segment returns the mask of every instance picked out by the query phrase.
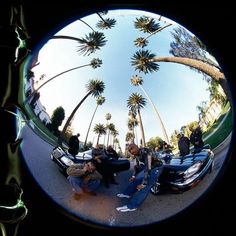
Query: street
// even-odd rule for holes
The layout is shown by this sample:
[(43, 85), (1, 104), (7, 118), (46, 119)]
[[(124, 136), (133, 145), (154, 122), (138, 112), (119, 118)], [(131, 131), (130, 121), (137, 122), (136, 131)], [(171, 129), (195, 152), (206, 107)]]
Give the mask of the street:
[(230, 136), (225, 143), (215, 150), (215, 163), (213, 172), (208, 174), (195, 188), (181, 194), (173, 194), (168, 193), (155, 196), (150, 193), (145, 201), (140, 208), (133, 212), (117, 212), (116, 207), (124, 205), (128, 200), (116, 198), (116, 194), (121, 192), (126, 186), (128, 179), (131, 175), (132, 170), (121, 172), (117, 174), (116, 179), (119, 185), (112, 185), (108, 188), (101, 186), (97, 192), (97, 196), (92, 196), (85, 193), (79, 200), (75, 200), (69, 184), (67, 180), (59, 170), (58, 166), (49, 158), (53, 147), (36, 135), (31, 128), (26, 125), (22, 130), (21, 135), (24, 141), (21, 145), (24, 161), (29, 170), (36, 181), (49, 197), (63, 209), (70, 214), (84, 221), (94, 224), (109, 226), (127, 227), (136, 226), (140, 226), (157, 222), (173, 216), (192, 204), (204, 193), (213, 182), (220, 170), (227, 154), (230, 140)]

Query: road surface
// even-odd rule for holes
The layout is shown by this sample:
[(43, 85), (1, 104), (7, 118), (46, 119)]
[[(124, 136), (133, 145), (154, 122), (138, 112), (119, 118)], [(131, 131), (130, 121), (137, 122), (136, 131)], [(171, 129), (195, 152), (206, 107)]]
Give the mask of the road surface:
[(192, 204), (203, 194), (214, 181), (221, 168), (224, 161), (226, 159), (230, 141), (230, 137), (214, 151), (215, 155), (215, 163), (213, 172), (209, 174), (194, 188), (186, 192), (179, 194), (162, 194), (155, 196), (150, 194), (140, 208), (133, 212), (117, 212), (116, 207), (124, 205), (128, 200), (116, 198), (116, 194), (121, 192), (126, 186), (128, 179), (131, 175), (131, 169), (117, 174), (116, 179), (120, 185), (110, 185), (110, 189), (103, 186), (99, 188), (97, 196), (93, 196), (85, 194), (78, 200), (74, 199), (71, 187), (66, 179), (59, 170), (57, 165), (49, 158), (53, 147), (36, 135), (31, 127), (26, 124), (22, 130), (21, 135), (24, 141), (20, 144), (25, 164), (40, 187), (45, 191), (46, 195), (67, 212), (83, 221), (104, 226), (128, 227), (145, 225), (157, 222), (173, 216)]

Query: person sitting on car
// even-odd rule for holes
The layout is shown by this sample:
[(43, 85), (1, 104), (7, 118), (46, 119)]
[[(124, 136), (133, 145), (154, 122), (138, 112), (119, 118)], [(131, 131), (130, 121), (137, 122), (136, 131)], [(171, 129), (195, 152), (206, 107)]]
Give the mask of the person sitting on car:
[(109, 145), (105, 151), (106, 155), (114, 159), (118, 160), (119, 159), (119, 155), (117, 153), (111, 145)]
[(108, 156), (107, 155), (104, 150), (102, 146), (101, 148), (98, 144), (93, 148), (92, 153), (92, 158), (98, 171), (103, 177), (103, 181), (105, 186), (108, 188), (110, 183), (113, 184), (118, 184), (115, 180), (114, 174), (112, 170), (112, 166)]
[(135, 144), (130, 144), (128, 147), (128, 152), (133, 155), (136, 160), (135, 166), (139, 165), (140, 161), (144, 161), (144, 169), (138, 172), (136, 171), (140, 168), (134, 168), (134, 172), (132, 176), (129, 180), (129, 184), (126, 188), (122, 193), (117, 194), (117, 197), (122, 198), (126, 198), (130, 199), (126, 205), (116, 208), (116, 210), (122, 212), (135, 211), (144, 201), (147, 197), (152, 187), (157, 180), (161, 174), (163, 170), (163, 166), (161, 162), (156, 158), (151, 150), (147, 148), (140, 148)]
[(66, 173), (67, 171), (68, 176), (67, 178), (72, 187), (72, 189), (75, 193), (75, 198), (78, 199), (81, 194), (85, 192), (89, 193), (92, 195), (96, 195), (95, 190), (99, 187), (100, 183), (100, 181), (102, 178), (101, 174), (97, 171), (95, 166), (93, 162), (87, 162), (89, 163), (81, 164), (75, 164), (68, 167)]

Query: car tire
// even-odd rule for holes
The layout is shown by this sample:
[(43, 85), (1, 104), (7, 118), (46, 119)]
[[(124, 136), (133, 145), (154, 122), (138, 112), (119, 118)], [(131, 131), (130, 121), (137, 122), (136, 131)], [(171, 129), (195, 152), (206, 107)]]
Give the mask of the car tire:
[(158, 195), (158, 194), (160, 191), (160, 183), (156, 182), (151, 188), (151, 193), (154, 195)]

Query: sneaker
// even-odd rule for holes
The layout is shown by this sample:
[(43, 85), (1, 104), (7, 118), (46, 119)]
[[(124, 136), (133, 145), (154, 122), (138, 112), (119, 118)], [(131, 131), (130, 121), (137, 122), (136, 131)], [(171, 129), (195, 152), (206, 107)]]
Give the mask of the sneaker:
[(116, 197), (123, 198), (131, 198), (129, 197), (131, 196), (127, 195), (121, 193), (116, 195), (118, 196)]
[(126, 204), (125, 206), (117, 207), (116, 209), (117, 211), (121, 211), (122, 209), (126, 209), (127, 208)]
[(119, 211), (122, 212), (134, 211), (138, 209), (136, 208), (129, 208), (126, 206), (124, 206), (122, 207), (115, 208)]

